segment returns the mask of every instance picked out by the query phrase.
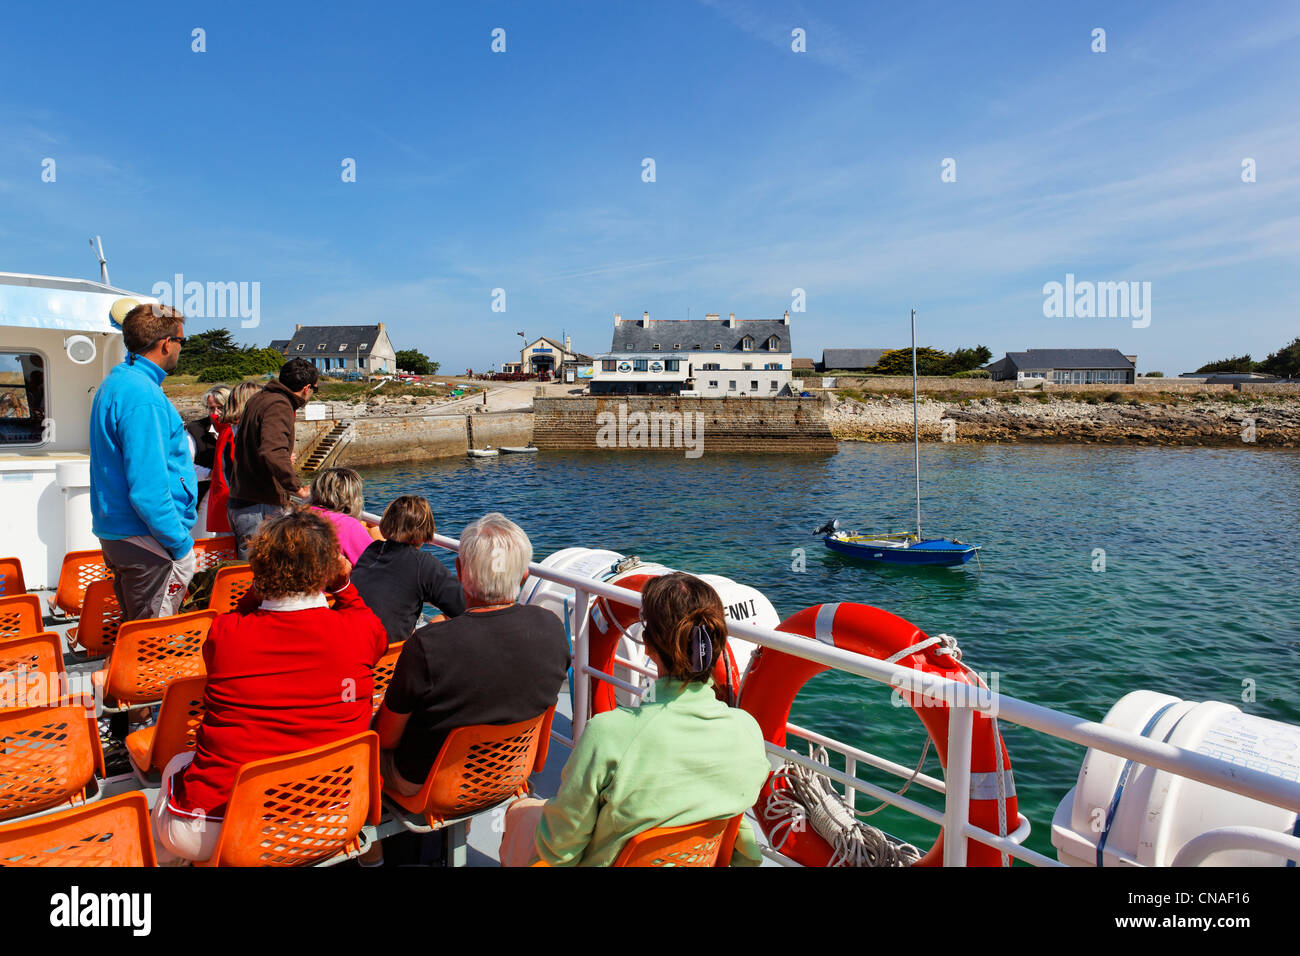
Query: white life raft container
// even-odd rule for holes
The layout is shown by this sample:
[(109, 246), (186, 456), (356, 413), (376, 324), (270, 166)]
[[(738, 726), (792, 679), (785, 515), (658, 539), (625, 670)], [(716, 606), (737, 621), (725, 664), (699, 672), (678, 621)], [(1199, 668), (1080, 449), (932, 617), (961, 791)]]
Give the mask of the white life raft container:
[[(1075, 787), (1065, 796), (1054, 815), (1051, 838), (1061, 861), (1073, 866), (1171, 866), (1190, 840), (1217, 830), (1230, 842), (1230, 828), (1252, 828), (1289, 836), (1299, 835), (1297, 813), (1107, 753), (1088, 749)], [(1217, 701), (1191, 702), (1145, 689), (1127, 694), (1114, 705), (1103, 722), (1105, 726), (1122, 729), (1248, 768), (1292, 780), (1300, 779), (1300, 727), (1243, 713), (1237, 706)], [(1220, 849), (1205, 856), (1197, 852), (1179, 862), (1218, 866), (1286, 866), (1289, 856), (1257, 849)]]

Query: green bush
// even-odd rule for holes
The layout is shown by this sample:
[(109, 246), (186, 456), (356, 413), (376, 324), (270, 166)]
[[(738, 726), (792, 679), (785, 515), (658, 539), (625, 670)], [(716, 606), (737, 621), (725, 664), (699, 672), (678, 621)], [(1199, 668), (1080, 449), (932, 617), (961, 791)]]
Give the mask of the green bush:
[(953, 374), (951, 378), (974, 379), (991, 379), (991, 372), (985, 369), (969, 369), (971, 370), (960, 371)]
[(1096, 405), (1100, 404), (1100, 399), (1094, 394), (1090, 394), (1083, 398), (1084, 402), (1091, 405)]
[(1122, 403), (1124, 400), (1124, 395), (1118, 391), (1113, 391), (1106, 395), (1103, 400), (1108, 403)]
[(197, 383), (209, 383), (224, 382), (228, 384), (235, 384), (247, 376), (241, 366), (233, 365), (218, 365), (203, 369), (197, 376)]

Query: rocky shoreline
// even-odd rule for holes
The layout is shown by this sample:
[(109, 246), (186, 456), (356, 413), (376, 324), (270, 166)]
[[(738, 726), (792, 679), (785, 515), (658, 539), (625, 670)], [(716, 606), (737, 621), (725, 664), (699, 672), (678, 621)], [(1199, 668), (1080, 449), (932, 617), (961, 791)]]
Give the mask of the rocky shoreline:
[[(1300, 448), (1300, 399), (1290, 397), (1228, 401), (1216, 400), (1183, 402), (1087, 401), (1016, 395), (1005, 401), (985, 396), (958, 403), (935, 401), (922, 397), (918, 405), (919, 433), (922, 441), (1061, 443), (1265, 447)], [(864, 401), (830, 399), (825, 415), (834, 437), (840, 440), (883, 442), (912, 440), (912, 401), (882, 396)]]

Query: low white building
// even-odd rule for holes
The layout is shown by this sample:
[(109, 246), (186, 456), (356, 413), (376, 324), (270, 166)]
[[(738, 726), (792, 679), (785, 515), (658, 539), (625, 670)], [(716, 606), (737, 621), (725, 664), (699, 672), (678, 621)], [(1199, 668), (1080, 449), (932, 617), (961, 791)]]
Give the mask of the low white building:
[(793, 362), (788, 310), (781, 319), (737, 319), (732, 312), (726, 320), (712, 312), (702, 320), (654, 320), (645, 312), (641, 318), (625, 320), (616, 312), (611, 351), (596, 358), (591, 386), (591, 395), (643, 394), (648, 395), (694, 394), (703, 397), (772, 397), (789, 393)]

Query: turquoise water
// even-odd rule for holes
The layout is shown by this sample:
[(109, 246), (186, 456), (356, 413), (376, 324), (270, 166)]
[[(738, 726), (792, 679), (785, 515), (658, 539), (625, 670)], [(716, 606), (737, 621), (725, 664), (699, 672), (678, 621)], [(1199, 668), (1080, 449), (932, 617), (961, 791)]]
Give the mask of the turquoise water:
[[(1272, 450), (933, 445), (922, 448), (924, 530), (982, 544), (981, 567), (905, 570), (862, 564), (832, 554), (807, 532), (831, 516), (861, 528), (904, 530), (914, 521), (911, 445), (846, 444), (827, 457), (763, 456), (685, 458), (670, 454), (556, 453), (364, 470), (368, 508), (377, 511), (400, 492), (428, 495), (442, 532), (452, 534), (487, 510), (500, 510), (527, 529), (539, 559), (565, 546), (603, 547), (688, 570), (723, 574), (762, 590), (784, 618), (803, 607), (831, 601), (857, 601), (888, 609), (929, 632), (956, 635), (969, 665), (996, 678), (1000, 692), (1097, 721), (1122, 694), (1145, 687), (1188, 699), (1232, 701), (1249, 713), (1300, 724), (1300, 627), (1296, 613), (1300, 582), (1300, 453)], [(914, 767), (925, 735), (910, 710), (891, 707), (886, 686), (829, 672), (811, 680), (796, 702), (792, 720)], [(1035, 825), (1028, 845), (1054, 856), (1049, 837), (1051, 813), (1076, 779), (1084, 749), (1003, 723), (1022, 809)], [(927, 848), (933, 840), (934, 827), (889, 808), (871, 822)], [(908, 794), (938, 807), (937, 795), (914, 787)], [(806, 549), (806, 570), (792, 571), (797, 547)], [(866, 778), (897, 790), (898, 779), (870, 773)], [(1242, 701), (1245, 680), (1253, 682), (1254, 701)], [(926, 770), (940, 776), (933, 753)]]

